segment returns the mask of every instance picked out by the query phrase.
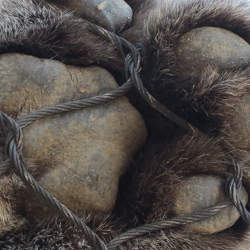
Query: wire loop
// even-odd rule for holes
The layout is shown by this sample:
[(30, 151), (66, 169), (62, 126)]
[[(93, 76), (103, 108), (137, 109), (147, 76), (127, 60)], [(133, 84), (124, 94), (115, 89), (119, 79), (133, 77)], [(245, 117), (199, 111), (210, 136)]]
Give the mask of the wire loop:
[[(52, 115), (102, 104), (113, 100), (123, 95), (134, 86), (146, 102), (165, 116), (186, 130), (191, 133), (201, 133), (200, 131), (185, 120), (168, 109), (156, 100), (144, 87), (139, 73), (141, 60), (139, 51), (134, 45), (113, 33), (106, 30), (92, 23), (86, 21), (90, 28), (97, 34), (113, 43), (115, 47), (119, 50), (122, 56), (125, 60), (125, 74), (127, 78), (127, 82), (120, 87), (108, 93), (93, 97), (48, 107), (30, 114), (22, 119), (15, 121), (10, 117), (4, 113), (0, 111), (0, 123), (6, 142), (5, 152), (7, 160), (0, 165), (0, 173), (14, 169), (24, 182), (38, 195), (44, 199), (56, 210), (68, 220), (82, 231), (93, 250), (104, 250), (113, 249), (127, 241), (139, 236), (152, 232), (187, 224), (213, 216), (217, 214), (233, 203), (237, 208), (240, 214), (245, 221), (250, 224), (250, 215), (239, 197), (239, 192), (242, 186), (242, 164), (235, 163), (232, 170), (233, 174), (228, 180), (227, 185), (228, 194), (232, 202), (225, 202), (206, 209), (200, 212), (159, 222), (149, 224), (135, 228), (124, 233), (114, 239), (107, 245), (80, 219), (38, 184), (34, 179), (27, 171), (25, 167), (22, 154), (23, 141), (23, 135), (21, 129), (38, 120)], [(130, 52), (125, 58), (124, 47)]]

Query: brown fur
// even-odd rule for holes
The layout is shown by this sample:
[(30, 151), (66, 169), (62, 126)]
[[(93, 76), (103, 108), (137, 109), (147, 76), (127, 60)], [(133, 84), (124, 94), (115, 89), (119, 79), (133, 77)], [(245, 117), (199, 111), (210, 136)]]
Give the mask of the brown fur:
[(25, 220), (23, 217), (23, 209), (21, 209), (20, 191), (17, 190), (20, 190), (23, 186), (23, 185), (19, 178), (15, 175), (7, 175), (9, 174), (0, 177), (0, 185), (1, 189), (0, 194), (0, 222), (1, 228), (0, 232), (1, 236), (11, 231), (14, 232), (19, 230), (25, 224)]
[[(141, 101), (133, 100), (144, 116), (150, 131), (149, 141), (132, 166), (128, 173), (122, 178), (116, 207), (111, 217), (90, 215), (85, 221), (107, 242), (112, 238), (126, 230), (148, 223), (170, 218), (176, 216), (171, 209), (175, 187), (189, 176), (200, 174), (218, 175), (225, 179), (228, 174), (232, 157), (240, 157), (237, 153), (238, 148), (245, 150), (237, 136), (232, 136), (233, 131), (227, 129), (229, 122), (228, 115), (236, 115), (238, 111), (234, 106), (241, 102), (243, 97), (249, 95), (250, 77), (250, 68), (223, 71), (209, 67), (194, 77), (188, 77), (178, 63), (175, 53), (176, 45), (180, 36), (190, 30), (201, 26), (214, 26), (230, 30), (250, 42), (250, 7), (242, 1), (194, 0), (165, 1), (155, 0), (128, 0), (135, 11), (132, 27), (121, 35), (134, 43), (142, 52), (142, 76), (145, 85), (153, 95), (168, 107), (208, 134), (203, 137), (190, 135), (179, 129), (171, 122), (161, 116)], [(77, 65), (99, 64), (117, 70), (122, 70), (122, 62), (112, 44), (92, 33), (84, 21), (73, 17), (72, 15), (53, 8), (37, 5), (31, 0), (8, 0), (0, 5), (0, 28), (2, 33), (0, 39), (0, 52), (17, 51), (42, 57), (55, 58), (64, 62)], [(240, 219), (232, 228), (213, 235), (201, 235), (192, 233), (183, 228), (165, 230), (136, 238), (121, 246), (122, 250), (156, 249), (196, 250), (203, 249), (224, 250), (237, 249), (248, 250), (250, 242), (249, 230)], [(0, 240), (1, 249), (56, 249), (60, 247), (68, 249), (87, 249), (82, 234), (75, 228), (60, 219), (50, 221), (42, 221), (30, 220), (30, 227), (14, 235), (8, 234)], [(250, 171), (247, 163), (244, 167), (244, 186), (250, 192)], [(0, 183), (2, 189), (6, 191), (2, 198), (9, 194), (7, 208), (13, 192)]]
[[(248, 29), (250, 23), (249, 12), (249, 6), (242, 1), (208, 1), (204, 0), (192, 1), (178, 0), (180, 1), (143, 1), (145, 7), (135, 17), (135, 21), (141, 18), (145, 19), (144, 22), (136, 23), (130, 30), (126, 31), (123, 36), (128, 39), (132, 36), (132, 41), (141, 48), (143, 68), (142, 71), (143, 81), (148, 90), (159, 100), (169, 108), (188, 120), (195, 125), (208, 132), (213, 128), (215, 124), (210, 122), (218, 106), (227, 105), (228, 99), (241, 97), (234, 94), (235, 90), (244, 92), (249, 82), (245, 82), (241, 77), (247, 78), (247, 72), (239, 73), (235, 72), (221, 72), (217, 76), (217, 70), (204, 69), (199, 76), (193, 77), (189, 77), (179, 64), (175, 52), (179, 37), (192, 29), (204, 26), (220, 27), (231, 31), (237, 34), (250, 43), (250, 39)], [(217, 114), (216, 119), (216, 123), (218, 121), (221, 114)], [(139, 36), (133, 36), (139, 30)], [(206, 130), (204, 125), (209, 127)]]
[(90, 31), (87, 24), (81, 19), (74, 18), (71, 14), (66, 13), (54, 8), (50, 8), (43, 6), (36, 5), (32, 0), (10, 0), (1, 2), (0, 9), (0, 23), (1, 33), (0, 44), (1, 42), (0, 52), (4, 53), (8, 51), (12, 52), (16, 51), (47, 58), (55, 58), (69, 64), (82, 65), (89, 65), (97, 62), (107, 66), (111, 64), (116, 68), (120, 68), (123, 63), (113, 45)]

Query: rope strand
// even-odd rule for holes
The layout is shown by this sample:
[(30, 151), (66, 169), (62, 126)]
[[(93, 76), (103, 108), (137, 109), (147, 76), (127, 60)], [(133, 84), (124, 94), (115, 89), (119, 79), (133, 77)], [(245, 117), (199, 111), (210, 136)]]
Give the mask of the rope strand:
[[(0, 111), (0, 124), (2, 128), (3, 134), (6, 139), (5, 153), (8, 159), (0, 165), (0, 174), (13, 168), (21, 178), (36, 194), (40, 196), (45, 200), (56, 210), (63, 216), (82, 231), (93, 250), (104, 250), (113, 249), (127, 241), (144, 234), (191, 223), (200, 220), (216, 215), (232, 203), (236, 206), (240, 214), (245, 221), (250, 224), (250, 214), (246, 209), (244, 205), (239, 198), (239, 192), (242, 186), (242, 165), (235, 163), (233, 169), (233, 176), (229, 178), (227, 188), (229, 197), (231, 198), (232, 202), (221, 203), (212, 207), (206, 209), (200, 212), (159, 222), (149, 224), (133, 229), (122, 234), (114, 239), (106, 246), (102, 240), (81, 220), (61, 203), (38, 184), (30, 174), (26, 170), (22, 156), (23, 136), (21, 129), (38, 120), (52, 115), (102, 104), (114, 100), (119, 97), (122, 96), (134, 86), (147, 103), (168, 118), (190, 133), (200, 133), (200, 131), (185, 120), (168, 109), (156, 100), (144, 87), (140, 77), (140, 56), (139, 52), (134, 45), (122, 38), (96, 25), (86, 21), (91, 29), (97, 34), (112, 42), (119, 51), (125, 60), (125, 74), (127, 78), (127, 82), (120, 87), (108, 93), (94, 97), (84, 99), (57, 105), (40, 110), (30, 114), (21, 120), (15, 121), (7, 115)], [(129, 49), (129, 53), (125, 59), (123, 48)]]

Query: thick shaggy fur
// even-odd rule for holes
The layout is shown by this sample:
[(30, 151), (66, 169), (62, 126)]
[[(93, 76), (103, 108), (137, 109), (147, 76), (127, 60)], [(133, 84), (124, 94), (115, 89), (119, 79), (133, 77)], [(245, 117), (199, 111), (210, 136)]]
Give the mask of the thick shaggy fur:
[[(225, 178), (230, 170), (231, 158), (241, 158), (238, 148), (248, 154), (247, 150), (232, 130), (228, 129), (230, 122), (229, 115), (236, 116), (239, 111), (235, 108), (242, 98), (250, 94), (250, 68), (238, 69), (231, 71), (223, 71), (209, 67), (194, 77), (189, 77), (179, 65), (175, 52), (179, 37), (191, 29), (204, 26), (220, 27), (234, 32), (250, 43), (250, 7), (241, 0), (226, 0), (222, 1), (212, 0), (175, 0), (171, 1), (149, 0), (127, 0), (135, 12), (132, 27), (121, 35), (140, 48), (142, 56), (142, 76), (145, 85), (153, 95), (168, 107), (192, 123), (205, 133), (204, 137), (187, 134), (139, 100), (132, 100), (143, 115), (150, 132), (148, 143), (138, 156), (128, 173), (121, 180), (116, 207), (111, 217), (89, 215), (84, 219), (106, 242), (122, 232), (135, 227), (175, 216), (171, 209), (175, 188), (187, 177), (199, 174), (217, 175)], [(121, 71), (123, 63), (112, 44), (93, 34), (84, 21), (54, 8), (35, 4), (32, 0), (0, 0), (0, 53), (18, 51), (42, 57), (54, 58), (70, 64), (81, 65), (99, 64), (115, 71)], [(249, 249), (250, 239), (249, 231), (240, 219), (232, 228), (213, 235), (201, 235), (192, 233), (183, 228), (166, 230), (137, 238), (123, 245), (118, 249), (147, 250), (160, 250), (165, 249), (188, 250), (204, 249), (223, 250), (238, 249), (245, 250)], [(0, 241), (0, 248), (5, 249), (82, 249), (86, 249), (84, 238), (80, 232), (62, 220), (54, 218), (53, 222), (49, 221), (31, 221), (20, 232), (3, 236)], [(244, 186), (250, 193), (250, 170), (247, 163), (244, 167)], [(3, 198), (9, 197), (11, 191), (0, 184)], [(17, 210), (13, 205), (11, 215)]]

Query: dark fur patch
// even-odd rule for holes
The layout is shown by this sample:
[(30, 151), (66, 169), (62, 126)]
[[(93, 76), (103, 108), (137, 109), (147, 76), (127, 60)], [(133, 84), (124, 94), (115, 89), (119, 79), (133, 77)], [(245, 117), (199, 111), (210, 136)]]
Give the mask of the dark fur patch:
[(17, 51), (41, 57), (58, 59), (68, 64), (81, 65), (89, 65), (95, 63), (100, 63), (107, 66), (111, 64), (115, 68), (122, 68), (123, 61), (113, 45), (92, 32), (84, 20), (75, 18), (71, 14), (63, 12), (55, 8), (51, 8), (34, 4), (33, 0), (9, 0), (1, 2), (0, 11), (0, 30), (1, 28), (0, 49), (1, 53)]
[[(240, 90), (242, 94), (249, 88), (248, 71), (242, 72), (220, 72), (216, 69), (206, 69), (195, 77), (189, 77), (187, 73), (180, 67), (175, 51), (179, 37), (194, 28), (206, 26), (220, 27), (231, 31), (237, 34), (243, 38), (248, 42), (250, 41), (249, 32), (250, 19), (249, 16), (249, 6), (242, 1), (231, 1), (229, 0), (221, 2), (210, 0), (189, 1), (182, 0), (178, 1), (144, 1), (143, 8), (135, 17), (135, 22), (139, 19), (144, 19), (143, 23), (137, 23), (128, 31), (124, 33), (125, 38), (130, 39), (141, 48), (143, 60), (143, 67), (142, 74), (144, 84), (153, 95), (170, 109), (181, 115), (195, 125), (207, 132), (217, 127), (216, 121), (220, 122), (221, 113), (216, 113), (219, 106), (226, 105), (229, 99), (230, 105), (235, 99), (240, 97)], [(134, 34), (139, 31), (139, 37)]]

